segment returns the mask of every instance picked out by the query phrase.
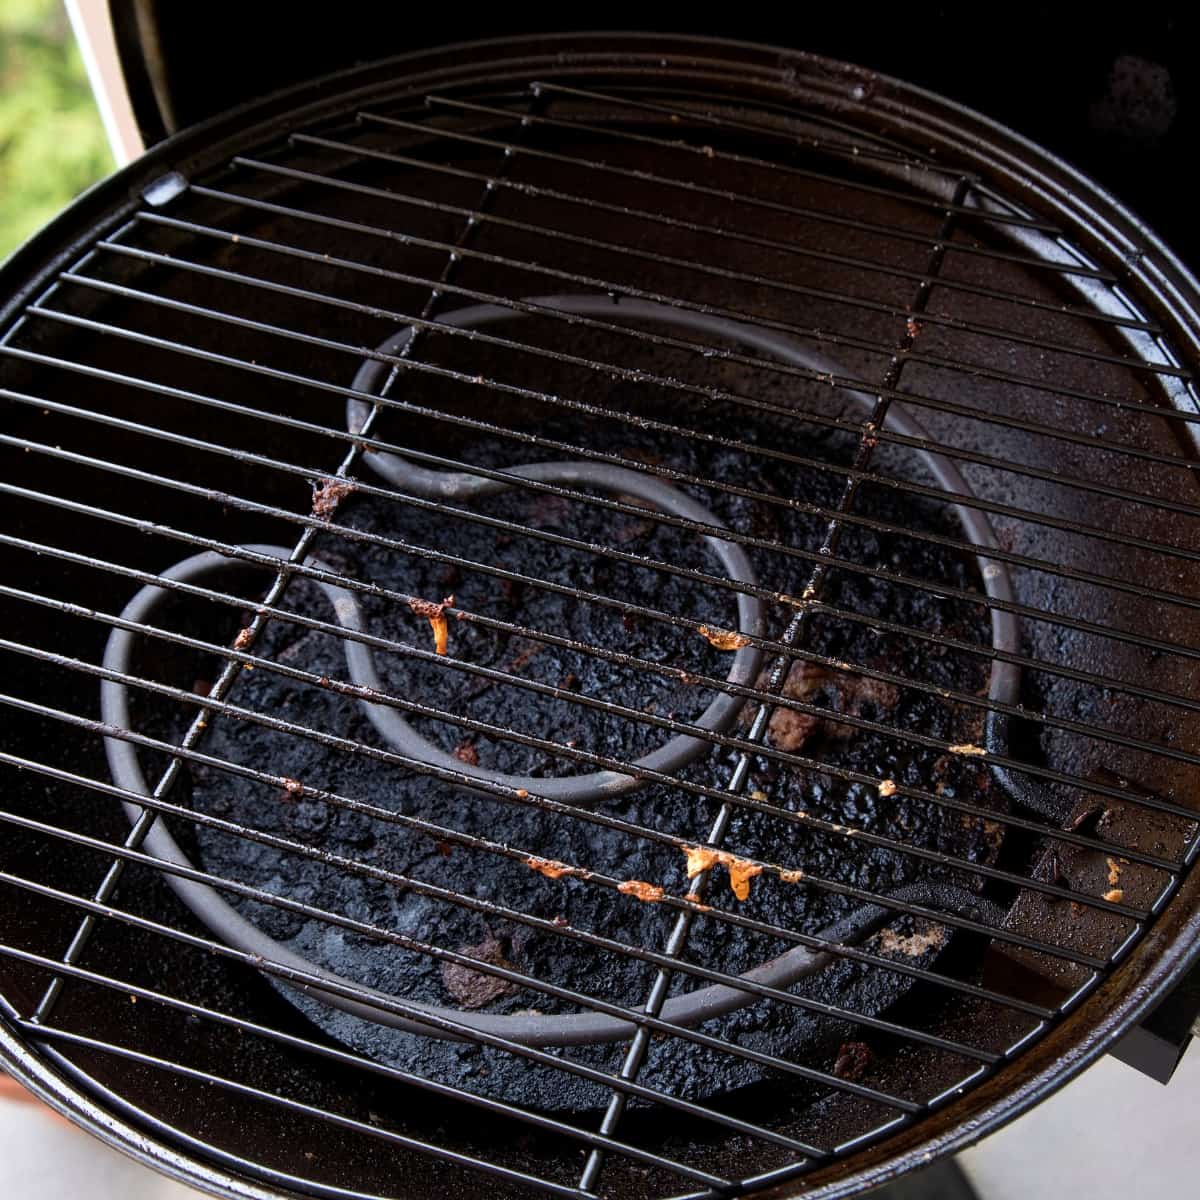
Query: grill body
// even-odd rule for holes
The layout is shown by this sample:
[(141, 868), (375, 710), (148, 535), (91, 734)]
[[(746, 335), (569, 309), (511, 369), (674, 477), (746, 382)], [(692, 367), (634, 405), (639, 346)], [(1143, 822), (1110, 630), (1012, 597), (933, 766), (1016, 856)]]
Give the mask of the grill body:
[[(643, 219), (622, 215), (620, 208), (647, 205), (645, 192), (629, 193), (638, 175), (662, 174), (665, 115), (652, 107), (682, 105), (681, 137), (699, 148), (698, 160), (720, 162), (718, 186), (669, 190), (666, 212), (674, 221), (717, 230), (730, 211), (726, 193), (762, 187), (765, 173), (744, 161), (748, 139), (757, 147), (813, 138), (841, 167), (806, 182), (812, 206), (854, 223), (832, 232), (816, 220), (804, 229), (817, 253), (803, 271), (805, 321), (795, 321), (798, 300), (755, 291), (740, 277), (765, 271), (773, 253), (761, 244), (734, 254), (716, 234), (705, 250), (721, 273), (694, 281), (687, 302), (713, 314), (733, 307), (744, 321), (810, 324), (823, 331), (816, 348), (862, 381), (867, 405), (877, 389), (898, 391), (897, 363), (906, 358), (904, 385), (943, 406), (920, 411), (923, 433), (936, 445), (1048, 471), (1087, 460), (1053, 453), (1034, 431), (1009, 425), (954, 439), (966, 415), (950, 407), (967, 379), (984, 406), (1003, 408), (1009, 384), (998, 373), (1032, 366), (1037, 382), (1058, 386), (1043, 423), (1084, 434), (1109, 424), (1142, 454), (1112, 455), (1103, 484), (1114, 493), (1194, 501), (1194, 475), (1180, 470), (1181, 485), (1155, 465), (1164, 455), (1195, 463), (1194, 423), (1148, 421), (1144, 429), (1120, 407), (1099, 415), (1093, 395), (1195, 415), (1195, 402), (1181, 370), (1198, 359), (1194, 280), (1132, 216), (1055, 160), (975, 115), (888, 79), (790, 52), (675, 38), (620, 37), (500, 43), (437, 52), (349, 73), (220, 119), (166, 143), (85, 198), (5, 268), (11, 298), (2, 318), (8, 345), (24, 352), (7, 387), (65, 404), (62, 384), (44, 385), (45, 354), (129, 372), (129, 355), (112, 357), (89, 323), (129, 314), (132, 287), (187, 305), (209, 303), (214, 272), (239, 272), (239, 241), (208, 247), (193, 230), (154, 223), (156, 217), (216, 225), (244, 240), (273, 240), (289, 227), (261, 206), (244, 225), (220, 225), (227, 201), (195, 190), (232, 191), (261, 205), (290, 205), (310, 196), (287, 170), (327, 175), (377, 189), (380, 171), (397, 169), (371, 155), (413, 153), (394, 127), (352, 122), (355, 112), (391, 114), (391, 120), (414, 122), (413, 103), (431, 94), (483, 105), (503, 102), (508, 121), (500, 131), (418, 113), (439, 135), (476, 138), (434, 154), (411, 130), (432, 171), (417, 198), (443, 206), (435, 223), (419, 216), (393, 230), (440, 246), (406, 247), (408, 273), (425, 278), (436, 293), (447, 244), (476, 270), (465, 283), (443, 278), (443, 286), (528, 302), (550, 289), (471, 255), (460, 219), (478, 193), (500, 195), (494, 216), (521, 221), (524, 214), (506, 206), (508, 182), (533, 189), (513, 203), (543, 203), (577, 240), (550, 267), (598, 279), (614, 255), (597, 241), (673, 258), (695, 229), (673, 227), (656, 246)], [(478, 1186), (464, 1158), (503, 1165), (510, 1175), (488, 1185), (519, 1195), (524, 1185), (517, 1173), (542, 1178), (580, 1148), (543, 1128), (536, 1139), (516, 1119), (497, 1115), (494, 1130), (463, 1130), (458, 1106), (335, 1058), (310, 1062), (286, 1044), (215, 1026), (184, 1009), (164, 1010), (68, 976), (47, 1025), (67, 1037), (39, 1036), (28, 1020), (53, 973), (28, 955), (57, 958), (75, 933), (80, 913), (13, 887), (5, 937), (27, 957), (3, 961), (5, 1063), (47, 1099), (124, 1148), (191, 1181), (231, 1194), (441, 1195)], [(1180, 865), (1160, 872), (1144, 918), (1128, 926), (1097, 927), (1106, 962), (1094, 981), (1041, 1029), (989, 1016), (988, 1046), (1004, 1052), (973, 1076), (960, 1060), (926, 1045), (919, 1055), (897, 1049), (871, 1082), (885, 1091), (920, 1072), (922, 1101), (914, 1112), (888, 1122), (856, 1097), (807, 1097), (803, 1113), (789, 1129), (837, 1150), (827, 1163), (805, 1164), (806, 1194), (847, 1195), (959, 1147), (1029, 1106), (1088, 1064), (1163, 995), (1194, 957), (1199, 923), (1195, 873), (1189, 870), (1196, 835), (1185, 814), (1195, 805), (1194, 769), (1185, 761), (1197, 744), (1194, 713), (1174, 714), (1165, 744), (1186, 757), (1130, 751), (1137, 791), (1164, 801), (1157, 834), (1131, 845)], [(270, 986), (247, 964), (226, 962), (201, 946), (166, 946), (145, 922), (159, 922), (206, 938), (159, 876), (136, 859), (112, 901), (143, 921), (142, 927), (101, 917), (81, 963), (134, 963), (137, 985), (301, 1037), (296, 1004), (317, 1030), (317, 1042), (396, 1066), (412, 1054), (282, 985)], [(1071, 564), (1142, 588), (1195, 594), (1195, 567), (1131, 543), (1158, 539), (1187, 550), (1191, 516), (1161, 522), (1093, 492), (1057, 509), (1053, 481), (1041, 480), (1041, 512), (1066, 527), (1025, 524), (1028, 480), (992, 474), (977, 462), (967, 478), (992, 507), (1003, 553)], [(279, 288), (260, 305), (231, 299), (241, 321), (219, 337), (187, 324), (196, 314), (155, 316), (141, 330), (151, 338), (190, 329), (209, 361), (196, 367), (195, 390), (244, 401), (254, 394), (225, 373), (213, 353), (253, 360), (260, 334), (247, 321), (305, 322), (310, 335), (340, 339), (366, 355), (408, 314), (424, 312), (419, 289), (378, 272), (394, 269), (385, 252), (361, 276), (360, 309), (331, 312), (327, 326), (304, 314), (319, 239), (303, 247), (310, 257), (269, 277)], [(182, 449), (170, 465), (185, 474), (194, 492), (147, 513), (141, 482), (132, 476), (83, 483), (83, 502), (137, 514), (152, 548), (139, 555), (131, 533), (119, 548), (152, 578), (170, 563), (146, 522), (184, 525), (212, 537), (213, 494), (248, 492), (257, 504), (303, 511), (309, 480), (265, 477), (250, 455), (276, 454), (275, 436), (293, 438), (276, 457), (311, 462), (306, 432), (273, 430), (240, 443), (242, 454), (219, 480), (197, 471)], [(791, 1195), (799, 1172), (794, 1161), (762, 1165), (752, 1135), (702, 1130), (688, 1113), (625, 1113), (631, 1146), (672, 1156), (763, 1195)], [(505, 176), (505, 164), (595, 146), (584, 126), (606, 119), (634, 137), (606, 162), (624, 172), (589, 196), (603, 213), (588, 209), (577, 223), (551, 192), (574, 191), (579, 180), (557, 159)], [(1023, 621), (1024, 647), (1074, 670), (1135, 678), (1147, 661), (1145, 647)], [(106, 808), (81, 817), (77, 791), (40, 792), (16, 771), (14, 813), (118, 844), (129, 834), (117, 799), (94, 799)], [(2, 868), (12, 876), (90, 894), (105, 858), (76, 844), (61, 862), (50, 862), (45, 840), (27, 824)], [(137, 589), (130, 576), (98, 579), (92, 566), (37, 559), (23, 587), (115, 614)], [(10, 533), (94, 553), (96, 535), (86, 513), (43, 511), (27, 494), (15, 496)], [(1082, 577), (1056, 583), (1052, 611), (1114, 628), (1134, 630), (1144, 595), (1100, 596)], [(46, 652), (99, 663), (97, 635), (53, 613), (42, 618), (15, 596), (11, 621), (26, 623), (18, 636)], [(567, 396), (573, 371), (561, 356), (585, 354), (620, 367), (622, 334), (537, 325), (546, 372), (560, 371)], [(522, 1089), (535, 1070), (497, 1073), (478, 1093), (542, 1112), (602, 1111), (609, 1095), (603, 1087), (553, 1101), (553, 1064), (542, 1093)], [(65, 664), (47, 664), (20, 695), (94, 719), (98, 680)], [(654, 1161), (621, 1159), (614, 1149), (600, 1178), (605, 1196), (686, 1193), (689, 1186)], [(1130, 784), (1094, 772), (1112, 770), (1093, 742), (1081, 737), (1052, 743), (1052, 769), (1115, 796)], [(720, 1110), (740, 1078), (728, 1068), (673, 1081), (670, 1062), (647, 1067), (645, 1080)], [(850, 317), (833, 292), (855, 278), (848, 257), (870, 258), (890, 274), (877, 315)], [(564, 109), (532, 107), (530, 126), (512, 98), (545, 99), (535, 84), (620, 98), (566, 100), (566, 118), (581, 128), (513, 142)], [(743, 231), (762, 242), (788, 237), (796, 214), (770, 206), (788, 204), (794, 182), (783, 172)], [(460, 375), (503, 378), (505, 349), (469, 341), (437, 363)], [(1039, 344), (1073, 327), (1052, 306), (1128, 321), (1089, 329), (1077, 347), (1090, 355), (1085, 366)], [(1090, 563), (1081, 558), (1079, 523), (1108, 515), (1130, 544)], [(969, 997), (947, 1006), (925, 1032), (947, 1038), (980, 1027), (985, 1011)], [(59, 768), (107, 780), (96, 764), (99, 729), (54, 750)], [(998, 352), (987, 329), (1004, 306), (988, 293), (1015, 291), (1042, 306), (1003, 330), (1011, 340)], [(1155, 640), (1195, 649), (1200, 641), (1188, 606), (1156, 612)], [(13, 720), (12, 753), (32, 757), (56, 727), (28, 708)], [(97, 431), (94, 452), (140, 470), (153, 470), (158, 451), (150, 446), (122, 460), (127, 430)], [(1186, 696), (1195, 694), (1191, 659), (1154, 657), (1156, 688)], [(765, 371), (736, 346), (720, 381), (732, 393), (755, 392)], [(326, 220), (380, 225), (389, 200), (360, 191)], [(279, 524), (268, 514), (232, 513), (239, 535), (214, 534), (224, 544), (272, 541)], [(1163, 711), (1148, 704), (1131, 709), (1121, 732), (1136, 741), (1163, 742)], [(181, 404), (164, 420), (179, 438), (212, 439), (213, 416)], [(420, 1074), (466, 1086), (451, 1070), (453, 1046), (430, 1040), (420, 1051)], [(905, 998), (868, 975), (857, 1006), (882, 1020)], [(1098, 718), (1093, 701), (1066, 685), (1046, 697), (1083, 722)], [(623, 281), (649, 292), (677, 277), (683, 267), (632, 268)], [(58, 301), (64, 272), (95, 275), (113, 287)], [(313, 346), (295, 352), (314, 376), (345, 386), (356, 376), (353, 356), (341, 374), (328, 373)], [(652, 421), (687, 424), (692, 400), (673, 399), (646, 412)], [(1040, 937), (1067, 940), (1064, 913), (1072, 901), (1045, 909)], [(675, 378), (675, 351), (659, 345), (636, 365)], [(937, 361), (977, 358), (956, 384), (936, 382)], [(65, 334), (38, 325), (37, 310), (64, 310), (79, 321)], [(170, 260), (190, 254), (209, 272), (191, 290)], [(339, 403), (326, 395), (302, 410), (335, 428)], [(241, 1090), (213, 1092), (209, 1077), (234, 1061)], [(479, 303), (479, 295), (442, 296), (427, 318)], [(238, 192), (249, 162), (285, 171)], [(1014, 258), (1058, 262), (1067, 277), (1048, 280)], [(166, 1091), (153, 1056), (188, 1065)], [(185, 838), (186, 863), (212, 864), (215, 850)], [(17, 411), (16, 437), (37, 437), (36, 409)], [(800, 408), (840, 420), (808, 384)], [(993, 223), (962, 210), (965, 178)], [(53, 477), (24, 472), (18, 487), (54, 491)], [(512, 421), (521, 434), (537, 433), (537, 405)], [(898, 241), (875, 229), (906, 217), (909, 236)], [(284, 1092), (288, 1106), (275, 1110), (250, 1089)], [(132, 245), (140, 255), (109, 258), (97, 243)], [(154, 406), (119, 409), (126, 419), (160, 419)], [(778, 1094), (750, 1095), (772, 1122)], [(942, 309), (938, 283), (968, 284)], [(995, 253), (987, 265), (956, 270), (976, 250)], [(438, 441), (404, 432), (426, 456), (437, 455)], [(1018, 601), (1039, 594), (1015, 566)], [(116, 1056), (88, 1040), (128, 1046), (142, 1057)], [(387, 1130), (373, 1158), (364, 1126)], [(1032, 403), (1024, 400), (1009, 419), (1034, 423)], [(1004, 870), (1011, 860), (981, 853), (977, 862)], [(351, 257), (366, 242), (340, 241), (336, 254)], [(899, 478), (921, 481), (920, 468), (895, 466)], [(1137, 368), (1145, 357), (1168, 369), (1147, 374)], [(811, 993), (818, 1003), (839, 1003), (840, 993)], [(930, 348), (920, 340), (931, 330), (947, 340)], [(105, 411), (101, 391), (90, 394), (94, 411)], [(1015, 732), (1013, 758), (1029, 755)], [(987, 747), (1005, 758), (1008, 740)], [(703, 829), (687, 830), (688, 840), (704, 841)]]

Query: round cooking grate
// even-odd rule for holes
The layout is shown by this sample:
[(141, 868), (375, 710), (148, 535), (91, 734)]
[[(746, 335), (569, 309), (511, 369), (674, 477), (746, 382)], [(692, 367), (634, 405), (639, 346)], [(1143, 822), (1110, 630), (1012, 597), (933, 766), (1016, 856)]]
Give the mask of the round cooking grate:
[(459, 48), (360, 71), (229, 116), (163, 146), (77, 206), (9, 262), (2, 341), (5, 795), (1, 805), (0, 1047), (14, 1072), (126, 1149), (218, 1192), (361, 1196), (766, 1194), (801, 1177), (814, 1194), (848, 1195), (1012, 1115), (1111, 1043), (1183, 971), (1195, 933), (1198, 521), (1195, 285), (1110, 199), (1013, 135), (904, 85), (803, 56), (723, 43), (602, 36)]

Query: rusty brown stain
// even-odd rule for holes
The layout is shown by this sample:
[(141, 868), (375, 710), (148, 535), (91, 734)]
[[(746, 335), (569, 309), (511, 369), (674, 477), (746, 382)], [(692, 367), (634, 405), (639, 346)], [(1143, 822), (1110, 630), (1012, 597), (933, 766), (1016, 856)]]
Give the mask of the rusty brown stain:
[(842, 1043), (839, 1047), (833, 1069), (834, 1075), (841, 1079), (856, 1081), (869, 1069), (875, 1058), (867, 1044), (859, 1041)]
[(347, 481), (330, 478), (326, 478), (313, 488), (311, 509), (312, 515), (326, 521), (331, 519), (344, 499), (355, 490), (353, 484)]
[[(493, 1001), (518, 990), (515, 984), (504, 978), (476, 970), (464, 964), (446, 961), (441, 968), (443, 986), (463, 1009), (471, 1010), (483, 1007)], [(460, 947), (457, 953), (485, 964), (510, 970), (515, 969), (505, 955), (503, 942), (490, 935), (478, 945)]]
[(716, 648), (725, 651), (738, 650), (750, 644), (750, 638), (738, 632), (702, 625), (698, 627), (698, 632)]
[(465, 740), (456, 746), (453, 752), (454, 756), (460, 761), (469, 766), (478, 766), (479, 762), (479, 757), (477, 749), (473, 741)]
[(618, 892), (627, 895), (631, 895), (644, 902), (651, 903), (660, 902), (666, 894), (663, 888), (641, 880), (634, 879), (625, 881), (618, 885)]
[(521, 671), (534, 657), (544, 649), (544, 644), (531, 641), (510, 660), (503, 668), (508, 671), (514, 673)]
[(248, 627), (244, 627), (240, 629), (233, 642), (233, 648), (237, 650), (244, 650), (250, 645), (253, 639), (253, 631)]

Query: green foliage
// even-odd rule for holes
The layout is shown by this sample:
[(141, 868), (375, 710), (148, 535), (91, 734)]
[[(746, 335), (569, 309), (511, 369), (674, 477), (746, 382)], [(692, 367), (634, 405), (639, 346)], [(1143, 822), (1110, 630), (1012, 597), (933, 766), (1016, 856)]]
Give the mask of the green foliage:
[(114, 168), (92, 93), (61, 0), (0, 0), (0, 259), (51, 218), (81, 191)]

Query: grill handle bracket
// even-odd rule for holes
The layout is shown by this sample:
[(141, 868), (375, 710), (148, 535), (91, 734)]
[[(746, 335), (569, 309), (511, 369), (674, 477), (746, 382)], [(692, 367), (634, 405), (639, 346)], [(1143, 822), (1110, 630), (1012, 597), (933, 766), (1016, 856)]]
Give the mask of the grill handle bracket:
[(1152, 1012), (1113, 1046), (1109, 1053), (1125, 1064), (1163, 1084), (1170, 1081), (1193, 1037), (1200, 1036), (1200, 962), (1198, 962)]

